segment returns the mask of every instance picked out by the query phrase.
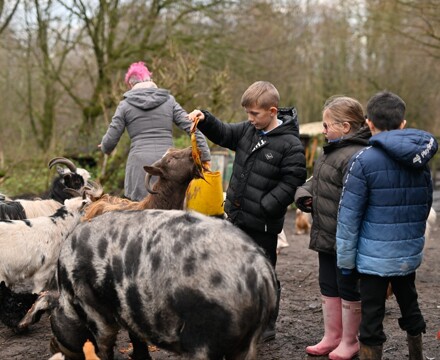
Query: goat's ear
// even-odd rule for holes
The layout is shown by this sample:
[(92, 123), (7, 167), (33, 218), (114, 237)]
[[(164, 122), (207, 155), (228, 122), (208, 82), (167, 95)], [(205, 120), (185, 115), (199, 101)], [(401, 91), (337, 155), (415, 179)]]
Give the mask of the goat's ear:
[(153, 166), (145, 166), (143, 167), (146, 172), (154, 176), (164, 177), (163, 176), (163, 172), (161, 168)]

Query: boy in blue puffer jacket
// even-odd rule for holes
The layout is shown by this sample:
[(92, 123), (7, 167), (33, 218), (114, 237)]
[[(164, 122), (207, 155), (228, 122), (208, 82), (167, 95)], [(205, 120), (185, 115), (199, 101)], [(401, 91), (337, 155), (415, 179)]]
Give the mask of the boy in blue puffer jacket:
[(383, 329), (383, 320), (385, 312), (385, 302), (387, 287), (390, 282), (401, 311), (400, 326), (408, 335), (409, 358), (413, 360), (423, 359), (421, 333), (425, 332), (426, 325), (418, 304), (415, 283), (415, 274), (422, 261), (426, 221), (431, 208), (433, 191), (430, 171), (427, 164), (437, 151), (438, 145), (434, 137), (425, 131), (413, 129), (403, 129), (407, 123), (404, 118), (406, 105), (400, 97), (390, 92), (380, 92), (372, 97), (367, 103), (367, 123), (373, 135), (369, 142), (370, 146), (354, 155), (345, 180), (339, 208), (337, 232), (337, 266), (346, 274), (356, 267), (360, 275), (360, 290), (362, 309), (362, 318), (360, 328), (360, 359), (376, 360), (382, 358), (382, 347), (386, 339)]

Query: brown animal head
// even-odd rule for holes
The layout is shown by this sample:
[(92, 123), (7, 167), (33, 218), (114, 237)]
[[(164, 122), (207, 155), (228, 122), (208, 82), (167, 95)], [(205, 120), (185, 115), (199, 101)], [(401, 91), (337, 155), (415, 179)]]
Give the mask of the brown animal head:
[[(199, 170), (194, 161), (191, 147), (183, 149), (178, 149), (170, 148), (163, 156), (163, 157), (150, 166), (144, 166), (144, 169), (147, 173), (145, 180), (145, 183), (147, 191), (152, 194), (157, 194), (156, 188), (158, 187), (160, 182), (171, 181), (175, 183), (188, 185), (191, 180), (195, 178), (203, 178), (203, 174)], [(159, 176), (159, 181), (155, 183), (152, 190), (150, 184), (152, 176)]]
[[(105, 194), (99, 200), (94, 202), (88, 206), (82, 219), (84, 221), (88, 221), (97, 216), (107, 212), (119, 210), (171, 209), (183, 209), (183, 205), (187, 188), (192, 179), (197, 178), (203, 178), (193, 159), (191, 148), (189, 147), (185, 149), (169, 149), (162, 158), (150, 166), (143, 166), (147, 174), (145, 180), (146, 189), (149, 193), (142, 201), (136, 202)], [(151, 190), (150, 186), (151, 176), (157, 176), (158, 179)]]

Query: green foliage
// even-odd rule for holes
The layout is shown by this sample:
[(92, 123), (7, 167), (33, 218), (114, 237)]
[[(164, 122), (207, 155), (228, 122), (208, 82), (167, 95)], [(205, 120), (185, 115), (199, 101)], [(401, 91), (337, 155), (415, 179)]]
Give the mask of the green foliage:
[(186, 134), (182, 134), (175, 138), (174, 141), (174, 147), (179, 148), (185, 148), (191, 146), (191, 138)]
[(24, 195), (40, 196), (49, 189), (50, 181), (50, 176), (54, 175), (47, 169), (36, 162), (32, 162), (27, 164), (22, 163), (14, 167), (13, 171), (4, 171), (5, 176), (0, 179), (0, 193), (4, 193), (8, 196), (13, 197)]
[(95, 179), (97, 179), (103, 187), (105, 193), (109, 193), (114, 195), (121, 196), (124, 194), (125, 167), (130, 147), (130, 141), (126, 133), (123, 134), (115, 150), (110, 155), (106, 156), (99, 154), (97, 160), (98, 166), (96, 170), (97, 174)]

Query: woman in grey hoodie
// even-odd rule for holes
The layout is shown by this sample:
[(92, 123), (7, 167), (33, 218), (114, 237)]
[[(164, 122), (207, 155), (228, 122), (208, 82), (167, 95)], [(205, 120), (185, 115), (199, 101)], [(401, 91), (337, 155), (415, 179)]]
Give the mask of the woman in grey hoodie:
[[(125, 77), (125, 82), (129, 89), (124, 95), (124, 99), (119, 103), (110, 125), (99, 146), (105, 154), (111, 153), (116, 146), (126, 128), (131, 142), (125, 173), (125, 196), (134, 201), (141, 201), (146, 195), (144, 165), (150, 165), (162, 157), (169, 148), (173, 146), (173, 124), (190, 134), (191, 123), (187, 117), (187, 113), (166, 89), (158, 88), (151, 78), (151, 73), (142, 61), (130, 65)], [(202, 153), (201, 158), (202, 162), (210, 161), (210, 152), (204, 136), (197, 129), (196, 134), (197, 144)]]

